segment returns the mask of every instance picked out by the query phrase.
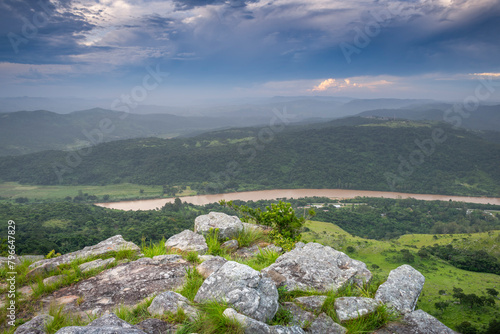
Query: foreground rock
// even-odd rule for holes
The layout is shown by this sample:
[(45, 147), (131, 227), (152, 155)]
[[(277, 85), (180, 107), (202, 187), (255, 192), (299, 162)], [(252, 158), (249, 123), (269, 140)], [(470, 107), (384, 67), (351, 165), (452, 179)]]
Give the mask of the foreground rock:
[(315, 289), (320, 291), (335, 290), (351, 282), (361, 284), (365, 281), (369, 281), (372, 277), (371, 273), (363, 262), (352, 259), (344, 253), (337, 251), (330, 247), (321, 245), (317, 243), (309, 243), (300, 248), (296, 248), (291, 251), (280, 256), (275, 263), (268, 267), (263, 269), (261, 272), (271, 277), (277, 286), (286, 286), (288, 290), (302, 290)]
[(458, 334), (446, 326), (434, 317), (421, 310), (416, 310), (406, 315), (401, 322), (396, 322), (386, 325), (385, 327), (374, 332), (374, 334)]
[(341, 297), (336, 299), (334, 305), (336, 312), (338, 318), (340, 322), (344, 322), (349, 320), (356, 319), (367, 314), (374, 313), (380, 304), (380, 303), (375, 300), (371, 298), (357, 297)]
[(112, 313), (108, 313), (100, 318), (95, 320), (86, 326), (70, 326), (61, 328), (56, 334), (112, 334), (146, 334), (145, 332), (120, 319), (116, 315)]
[(195, 221), (194, 231), (203, 235), (208, 235), (211, 229), (219, 229), (219, 238), (223, 240), (232, 238), (234, 236), (243, 229), (243, 225), (240, 219), (236, 216), (230, 216), (224, 213), (214, 212), (210, 212), (209, 214), (205, 215), (198, 216)]
[(185, 270), (190, 266), (185, 260), (175, 262), (169, 261), (163, 264), (161, 259), (142, 258), (136, 261), (125, 263), (104, 271), (95, 276), (68, 287), (58, 290), (43, 299), (47, 308), (52, 303), (63, 305), (65, 312), (100, 314), (107, 310), (111, 310), (122, 304), (128, 306), (132, 306), (137, 304), (147, 297), (168, 290), (173, 290), (183, 285), (185, 281)]
[(184, 231), (169, 238), (165, 243), (165, 247), (185, 252), (194, 251), (198, 252), (200, 254), (204, 254), (208, 251), (208, 247), (204, 237), (190, 230), (184, 230)]
[(317, 334), (343, 334), (347, 333), (347, 329), (336, 323), (327, 315), (325, 313), (321, 313), (311, 324), (311, 326), (306, 329), (306, 333)]
[(151, 304), (148, 308), (148, 312), (152, 315), (162, 315), (166, 313), (176, 314), (179, 309), (184, 310), (185, 314), (192, 320), (196, 317), (197, 313), (196, 309), (189, 304), (189, 300), (183, 296), (175, 292), (171, 291), (167, 291), (162, 293), (154, 298)]
[(232, 261), (228, 261), (215, 272), (206, 279), (196, 295), (194, 301), (197, 302), (202, 302), (210, 300), (226, 301), (237, 309), (243, 314), (259, 321), (267, 321), (273, 318), (278, 309), (278, 293), (276, 288), (271, 280), (248, 266)]
[(45, 315), (40, 315), (35, 317), (31, 320), (18, 327), (14, 333), (17, 334), (45, 334), (45, 327), (48, 323), (52, 322), (54, 318), (52, 316), (44, 314)]
[(305, 333), (300, 327), (296, 326), (286, 327), (288, 326), (270, 326), (265, 323), (251, 318), (239, 313), (235, 310), (231, 308), (227, 308), (223, 313), (224, 316), (228, 318), (233, 319), (243, 326), (245, 334), (300, 334)]
[(78, 251), (62, 255), (54, 258), (38, 261), (30, 265), (29, 268), (34, 269), (27, 275), (34, 275), (32, 272), (36, 273), (49, 271), (55, 269), (58, 265), (69, 263), (77, 259), (87, 258), (93, 256), (105, 256), (121, 250), (132, 250), (139, 254), (141, 249), (136, 245), (134, 243), (125, 241), (121, 235), (116, 235), (101, 242), (93, 246), (88, 246)]
[(409, 265), (405, 264), (391, 271), (386, 282), (381, 285), (376, 292), (375, 299), (389, 305), (391, 307), (401, 313), (405, 314), (413, 311), (424, 285), (425, 277), (419, 272)]

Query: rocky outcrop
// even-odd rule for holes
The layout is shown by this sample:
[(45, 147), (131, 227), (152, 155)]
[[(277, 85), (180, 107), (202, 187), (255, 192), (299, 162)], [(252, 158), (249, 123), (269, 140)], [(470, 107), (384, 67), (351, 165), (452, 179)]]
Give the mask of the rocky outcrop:
[(334, 305), (336, 312), (338, 318), (340, 322), (344, 322), (350, 320), (375, 312), (379, 305), (382, 305), (374, 299), (370, 298), (360, 297), (341, 297), (336, 299)]
[(52, 322), (54, 318), (52, 316), (44, 314), (45, 315), (40, 315), (35, 317), (31, 320), (18, 327), (14, 333), (15, 334), (44, 334), (45, 332), (45, 327), (48, 323)]
[(115, 261), (115, 258), (109, 258), (105, 260), (99, 259), (81, 264), (79, 267), (82, 273), (88, 272), (96, 269), (100, 269), (104, 268), (108, 265), (109, 265)]
[(182, 309), (185, 313), (191, 320), (195, 318), (197, 314), (196, 309), (190, 305), (189, 300), (183, 296), (175, 292), (171, 291), (167, 291), (162, 293), (154, 298), (151, 304), (148, 308), (148, 312), (152, 315), (162, 315), (166, 313), (176, 314), (179, 309)]
[(301, 248), (296, 248), (291, 251), (280, 256), (275, 263), (268, 267), (263, 269), (261, 272), (271, 277), (277, 286), (286, 286), (288, 290), (302, 290), (315, 289), (321, 291), (336, 290), (345, 285), (351, 282), (361, 284), (365, 281), (369, 281), (372, 277), (371, 273), (363, 262), (352, 259), (342, 252), (337, 251), (330, 247), (321, 245), (316, 243), (309, 243)]
[(435, 318), (422, 310), (417, 310), (405, 315), (401, 322), (390, 323), (384, 327), (374, 332), (374, 334), (458, 334), (458, 333), (450, 329)]
[(228, 304), (233, 306), (243, 314), (260, 321), (266, 321), (273, 318), (278, 309), (278, 293), (276, 288), (271, 280), (248, 266), (233, 261), (229, 261), (206, 279), (196, 295), (194, 301), (201, 302), (211, 300), (225, 300)]
[(208, 247), (204, 237), (192, 231), (188, 230), (184, 230), (184, 231), (171, 237), (166, 241), (165, 246), (169, 249), (179, 250), (184, 252), (195, 251), (200, 254), (204, 254), (208, 251)]
[(224, 213), (214, 212), (210, 212), (209, 214), (205, 215), (198, 216), (195, 221), (194, 231), (205, 236), (209, 234), (211, 229), (218, 229), (220, 239), (230, 239), (243, 229), (243, 225), (240, 219), (236, 216), (230, 216)]
[(104, 271), (97, 275), (73, 285), (54, 292), (44, 299), (46, 305), (54, 303), (64, 306), (65, 312), (86, 313), (99, 314), (107, 310), (111, 310), (120, 304), (131, 306), (137, 304), (147, 297), (161, 292), (178, 288), (184, 284), (186, 270), (190, 265), (185, 261), (161, 263), (159, 259), (143, 258), (136, 261), (125, 263)]
[(99, 318), (95, 320), (86, 326), (70, 326), (61, 328), (56, 334), (124, 334), (146, 334), (145, 332), (135, 327), (130, 324), (119, 318), (113, 313), (108, 313)]
[(376, 292), (375, 299), (388, 305), (399, 312), (405, 314), (413, 311), (424, 285), (425, 277), (419, 272), (409, 265), (403, 265), (390, 272), (387, 281), (381, 285)]
[(203, 262), (196, 267), (197, 271), (205, 278), (206, 278), (216, 271), (226, 263), (228, 261), (224, 258), (219, 256), (215, 256)]
[(105, 256), (121, 250), (129, 249), (135, 251), (138, 255), (140, 252), (140, 248), (136, 245), (134, 243), (125, 241), (121, 235), (116, 235), (101, 242), (93, 246), (88, 246), (78, 251), (62, 255), (54, 258), (37, 261), (28, 267), (32, 269), (40, 267), (50, 267), (54, 268), (62, 264), (69, 263), (77, 259), (83, 259), (95, 256)]

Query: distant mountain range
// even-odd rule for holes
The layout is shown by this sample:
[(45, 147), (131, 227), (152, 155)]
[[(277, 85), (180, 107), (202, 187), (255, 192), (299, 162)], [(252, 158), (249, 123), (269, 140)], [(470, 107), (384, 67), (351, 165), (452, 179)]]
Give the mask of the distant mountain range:
[[(136, 106), (131, 114), (99, 108), (63, 113), (56, 113), (45, 110), (23, 111), (0, 113), (0, 156), (18, 155), (48, 150), (69, 150), (88, 146), (97, 143), (126, 139), (151, 137), (168, 138), (182, 136), (191, 136), (217, 129), (264, 125), (269, 124), (276, 114), (285, 112), (290, 116), (289, 121), (293, 123), (311, 123), (356, 115), (364, 117), (372, 117), (443, 121), (444, 111), (453, 105), (429, 100), (399, 99), (354, 99), (346, 97), (315, 97), (300, 96), (296, 97), (276, 97), (243, 104), (199, 107)], [(469, 129), (491, 131), (480, 134), (486, 139), (500, 143), (500, 124), (500, 105), (498, 106), (481, 106), (467, 118), (463, 118), (463, 126)], [(50, 99), (41, 99), (27, 98), (27, 105), (39, 103), (45, 105), (58, 102)], [(14, 99), (0, 99), (0, 102), (9, 101), (1, 110), (9, 110), (12, 106), (23, 101)], [(101, 131), (101, 125), (109, 126), (108, 131)]]
[(236, 128), (206, 133), (195, 137), (167, 139), (153, 138), (122, 140), (105, 143), (77, 152), (47, 151), (0, 160), (0, 173), (2, 180), (33, 184), (101, 185), (125, 182), (154, 185), (188, 185), (200, 193), (273, 188), (337, 188), (443, 194), (500, 196), (500, 145), (488, 142), (469, 130), (454, 129), (447, 123), (373, 119), (358, 117), (353, 117), (313, 124), (276, 124), (262, 127)]

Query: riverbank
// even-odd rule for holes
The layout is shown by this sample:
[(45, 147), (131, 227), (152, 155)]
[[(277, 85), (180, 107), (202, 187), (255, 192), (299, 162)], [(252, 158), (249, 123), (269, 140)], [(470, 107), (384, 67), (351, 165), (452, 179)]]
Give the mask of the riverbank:
[[(403, 198), (413, 198), (421, 200), (459, 201), (463, 202), (483, 204), (493, 204), (500, 205), (500, 198), (480, 197), (453, 196), (445, 195), (421, 194), (375, 191), (337, 189), (275, 189), (273, 190), (266, 190), (205, 195), (187, 196), (181, 197), (181, 201), (197, 205), (204, 205), (217, 202), (223, 199), (227, 201), (232, 200), (252, 201), (263, 200), (268, 200), (284, 198), (323, 197), (327, 197), (333, 199), (346, 199), (358, 197), (371, 197), (392, 198), (396, 199)], [(174, 198), (160, 198), (158, 199), (138, 200), (117, 202), (97, 203), (94, 204), (102, 207), (123, 210), (150, 210), (159, 209), (167, 203), (173, 203)]]

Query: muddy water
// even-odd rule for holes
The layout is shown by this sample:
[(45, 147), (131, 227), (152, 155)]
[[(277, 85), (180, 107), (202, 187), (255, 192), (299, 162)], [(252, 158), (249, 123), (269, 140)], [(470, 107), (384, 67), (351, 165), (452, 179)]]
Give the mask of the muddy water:
[[(269, 190), (231, 193), (207, 195), (190, 196), (182, 197), (182, 201), (198, 205), (203, 205), (216, 202), (222, 199), (227, 200), (238, 200), (249, 201), (266, 200), (282, 198), (295, 198), (319, 196), (335, 199), (341, 199), (354, 198), (359, 196), (363, 197), (402, 198), (413, 198), (423, 200), (461, 201), (470, 203), (491, 204), (500, 205), (500, 198), (474, 197), (421, 194), (415, 194), (390, 192), (354, 190), (334, 189), (277, 189)], [(163, 199), (140, 200), (104, 203), (96, 203), (96, 205), (109, 208), (124, 210), (149, 210), (158, 209), (168, 202), (173, 202), (174, 198)]]

